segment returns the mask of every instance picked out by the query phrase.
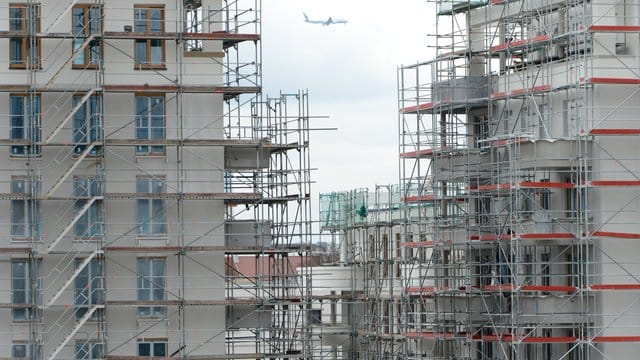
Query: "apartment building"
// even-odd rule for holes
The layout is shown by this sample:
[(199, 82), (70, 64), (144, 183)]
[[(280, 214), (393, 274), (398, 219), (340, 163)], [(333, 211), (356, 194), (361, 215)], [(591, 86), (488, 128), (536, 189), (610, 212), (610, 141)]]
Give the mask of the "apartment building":
[[(261, 1), (193, 0), (143, 0), (27, 1), (0, 3), (0, 91), (0, 113), (6, 118), (0, 149), (0, 207), (2, 243), (0, 247), (0, 357), (40, 359), (129, 359), (150, 357), (199, 359), (258, 358), (288, 358), (302, 355), (309, 343), (304, 333), (306, 308), (291, 305), (303, 302), (302, 282), (292, 276), (281, 276), (283, 267), (288, 267), (291, 244), (296, 244), (295, 253), (303, 257), (310, 234), (309, 212), (308, 99), (306, 91), (271, 97), (261, 96)], [(236, 254), (252, 254), (266, 269), (248, 278), (227, 268)]]
[(438, 34), (434, 39), (436, 58), (399, 69), (401, 181), (405, 189), (424, 188), (418, 196), (404, 196), (405, 202), (433, 209), (433, 215), (418, 222), (430, 225), (417, 234), (408, 226), (405, 240), (424, 238), (429, 242), (414, 245), (426, 256), (405, 258), (415, 269), (428, 269), (418, 284), (408, 284), (403, 291), (406, 358), (461, 359), (593, 359), (632, 358), (640, 340), (638, 325), (638, 277), (640, 266), (637, 260), (639, 223), (637, 140), (638, 111), (640, 4), (636, 1), (474, 0), (470, 1), (435, 1)]

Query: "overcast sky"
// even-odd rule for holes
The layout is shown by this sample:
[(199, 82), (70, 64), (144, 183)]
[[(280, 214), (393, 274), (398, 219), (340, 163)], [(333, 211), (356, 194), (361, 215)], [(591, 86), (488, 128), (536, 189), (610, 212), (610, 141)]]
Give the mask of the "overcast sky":
[[(426, 0), (403, 0), (397, 1), (367, 0), (268, 0), (262, 2), (263, 38), (263, 84), (265, 93), (277, 94), (279, 90), (290, 91), (309, 89), (311, 115), (330, 117), (314, 121), (313, 127), (339, 128), (331, 132), (324, 131), (312, 133), (311, 155), (312, 166), (319, 169), (314, 173), (314, 193), (365, 187), (373, 189), (375, 184), (394, 184), (398, 182), (398, 130), (396, 73), (398, 65), (414, 63), (430, 57), (427, 34), (431, 32), (434, 14)], [(348, 20), (347, 24), (324, 26), (304, 23), (303, 11), (313, 19), (325, 19), (330, 16)]]

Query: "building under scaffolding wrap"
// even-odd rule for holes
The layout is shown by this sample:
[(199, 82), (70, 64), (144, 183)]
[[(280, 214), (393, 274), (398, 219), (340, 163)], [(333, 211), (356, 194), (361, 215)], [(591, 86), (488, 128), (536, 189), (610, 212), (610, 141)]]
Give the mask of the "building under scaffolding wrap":
[[(312, 340), (307, 328), (311, 304), (302, 277), (309, 277), (305, 259), (310, 242), (309, 110), (307, 92), (261, 97), (261, 16), (259, 0), (85, 0), (25, 0), (21, 2), (0, 1), (0, 41), (4, 46), (0, 86), (0, 104), (4, 118), (0, 152), (6, 161), (0, 171), (1, 233), (4, 239), (0, 248), (0, 357), (39, 359), (132, 359), (149, 357), (195, 359), (263, 359), (308, 358)], [(235, 264), (249, 256), (255, 269), (248, 276)]]
[(425, 216), (406, 218), (403, 237), (405, 263), (413, 269), (403, 281), (400, 336), (404, 336), (404, 359), (611, 359), (632, 358), (640, 343), (640, 263), (637, 258), (640, 235), (640, 168), (636, 148), (640, 128), (637, 117), (640, 106), (640, 2), (629, 0), (493, 0), (489, 1), (436, 1), (437, 17), (435, 44), (436, 57), (430, 61), (399, 68), (400, 130), (400, 176), (404, 204), (426, 208)]

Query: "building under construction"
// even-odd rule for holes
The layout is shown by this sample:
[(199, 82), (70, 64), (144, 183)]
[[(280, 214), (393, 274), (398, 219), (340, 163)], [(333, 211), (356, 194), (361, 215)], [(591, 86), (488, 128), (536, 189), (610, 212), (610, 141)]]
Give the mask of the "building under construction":
[[(0, 59), (0, 106), (6, 119), (0, 149), (5, 161), (0, 171), (1, 233), (4, 237), (0, 250), (0, 340), (0, 357), (40, 359), (133, 359), (141, 357), (197, 359), (261, 359), (308, 358), (311, 339), (307, 329), (308, 315), (305, 262), (293, 258), (305, 257), (310, 239), (310, 196), (308, 102), (306, 91), (272, 97), (261, 96), (261, 9), (259, 0), (54, 0), (17, 2), (0, 1), (0, 38), (6, 52)], [(242, 257), (251, 257), (258, 271), (245, 276), (235, 264)], [(289, 271), (292, 262), (299, 265), (298, 271)]]
[[(475, 359), (633, 359), (640, 343), (640, 243), (640, 165), (636, 144), (640, 129), (637, 114), (640, 109), (640, 2), (628, 0), (493, 0), (447, 1), (435, 1), (437, 34), (432, 37), (435, 59), (402, 67), (398, 70), (400, 162), (398, 198), (389, 195), (384, 202), (389, 222), (373, 215), (380, 204), (361, 206), (357, 191), (326, 195), (320, 209), (323, 229), (339, 238), (344, 252), (334, 266), (314, 270), (314, 292), (322, 292), (323, 271), (354, 274), (339, 289), (334, 301), (344, 305), (328, 308), (343, 320), (324, 319), (326, 331), (339, 331), (332, 323), (342, 323), (342, 342), (322, 345), (336, 358)], [(396, 206), (402, 210), (403, 216), (394, 216)]]

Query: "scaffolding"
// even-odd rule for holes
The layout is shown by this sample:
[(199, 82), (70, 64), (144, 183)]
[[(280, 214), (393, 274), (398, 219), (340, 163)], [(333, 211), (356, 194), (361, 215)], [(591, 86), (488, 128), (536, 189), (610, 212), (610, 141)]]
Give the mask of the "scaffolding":
[[(3, 270), (0, 308), (4, 309), (0, 355), (5, 358), (56, 359), (132, 359), (148, 357), (199, 359), (265, 358), (273, 359), (304, 358), (311, 352), (311, 336), (307, 328), (310, 306), (307, 256), (310, 245), (309, 101), (306, 91), (270, 97), (261, 95), (261, 0), (165, 0), (137, 5), (126, 1), (26, 1), (19, 3), (0, 2), (0, 36), (9, 45), (0, 90), (8, 120), (0, 146), (6, 160), (0, 183), (0, 201), (5, 204), (2, 230), (6, 240), (0, 250), (0, 266)], [(244, 274), (235, 261), (242, 256), (253, 257), (253, 274)]]
[(321, 232), (330, 234), (333, 243), (332, 248), (338, 249), (339, 257), (332, 263), (314, 269), (314, 299), (323, 317), (315, 332), (322, 340), (316, 352), (320, 358), (343, 359), (366, 359), (393, 358), (402, 352), (403, 337), (400, 332), (401, 304), (399, 294), (401, 290), (401, 276), (405, 268), (401, 258), (402, 245), (400, 239), (403, 213), (398, 185), (376, 185), (375, 190), (361, 189), (320, 194), (320, 204)]
[(640, 30), (640, 7), (636, 1), (578, 1), (534, 0), (448, 1), (434, 1), (437, 10), (434, 60), (401, 67), (398, 72), (400, 139), (400, 178), (404, 204), (424, 208), (423, 216), (405, 216), (403, 242), (413, 246), (403, 256), (412, 269), (402, 280), (404, 358), (461, 359), (588, 359), (629, 358), (640, 340), (638, 325), (638, 287), (639, 263), (628, 254), (635, 252), (639, 218), (636, 191), (640, 171), (634, 149), (638, 129), (633, 115), (638, 109), (638, 51), (636, 39)]

